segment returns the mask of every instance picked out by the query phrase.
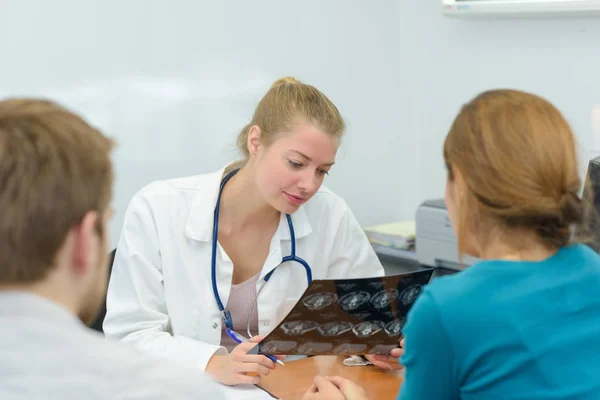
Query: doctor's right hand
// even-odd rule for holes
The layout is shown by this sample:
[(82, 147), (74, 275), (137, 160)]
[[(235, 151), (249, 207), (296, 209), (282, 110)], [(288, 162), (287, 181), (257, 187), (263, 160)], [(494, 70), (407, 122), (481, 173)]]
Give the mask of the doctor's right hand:
[[(226, 385), (251, 384), (259, 384), (261, 380), (261, 376), (267, 376), (275, 367), (275, 363), (263, 355), (250, 355), (246, 353), (265, 337), (261, 336), (255, 336), (247, 342), (242, 343), (238, 345), (228, 355), (213, 355), (207, 364), (206, 371), (214, 380)], [(252, 376), (247, 374), (252, 372)]]

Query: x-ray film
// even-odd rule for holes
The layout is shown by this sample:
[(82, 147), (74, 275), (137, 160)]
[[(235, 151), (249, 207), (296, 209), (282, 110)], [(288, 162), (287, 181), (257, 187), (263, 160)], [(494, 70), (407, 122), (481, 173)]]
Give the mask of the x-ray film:
[(429, 268), (411, 273), (375, 278), (328, 280), (316, 280), (311, 283), (297, 303), (280, 324), (250, 352), (264, 354), (311, 355), (342, 355), (387, 354), (398, 345), (408, 311), (431, 277), (433, 269)]

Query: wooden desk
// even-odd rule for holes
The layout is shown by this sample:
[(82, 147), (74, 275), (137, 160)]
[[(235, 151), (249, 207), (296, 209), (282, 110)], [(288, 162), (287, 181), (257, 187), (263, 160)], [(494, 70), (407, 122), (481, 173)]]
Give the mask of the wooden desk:
[(344, 357), (328, 356), (316, 356), (288, 362), (285, 367), (279, 366), (266, 377), (262, 378), (261, 387), (276, 396), (284, 400), (300, 400), (305, 392), (311, 386), (314, 375), (329, 376), (337, 375), (354, 381), (362, 386), (366, 391), (369, 399), (386, 400), (395, 400), (397, 396), (403, 375), (403, 371), (386, 371), (370, 366), (360, 366), (348, 367), (343, 364)]

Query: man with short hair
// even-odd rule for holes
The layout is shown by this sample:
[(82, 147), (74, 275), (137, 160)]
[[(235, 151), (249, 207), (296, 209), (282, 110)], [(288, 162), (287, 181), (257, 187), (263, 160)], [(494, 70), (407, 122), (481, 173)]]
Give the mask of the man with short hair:
[(112, 178), (110, 155), (112, 142), (76, 115), (49, 101), (22, 99), (0, 101), (0, 399), (222, 399), (215, 384), (196, 370), (183, 369), (149, 358), (124, 344), (105, 340), (102, 335), (89, 329), (84, 325), (93, 321), (106, 293), (108, 275), (107, 254)]

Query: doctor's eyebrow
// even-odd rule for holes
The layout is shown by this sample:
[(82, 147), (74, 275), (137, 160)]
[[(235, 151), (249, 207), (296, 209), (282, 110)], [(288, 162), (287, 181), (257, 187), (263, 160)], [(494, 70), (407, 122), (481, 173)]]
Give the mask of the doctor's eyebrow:
[[(296, 153), (308, 161), (312, 161), (312, 158), (299, 151), (291, 149), (290, 150), (290, 151)], [(321, 165), (325, 166), (331, 166), (335, 164), (335, 162), (332, 162), (323, 164)]]

